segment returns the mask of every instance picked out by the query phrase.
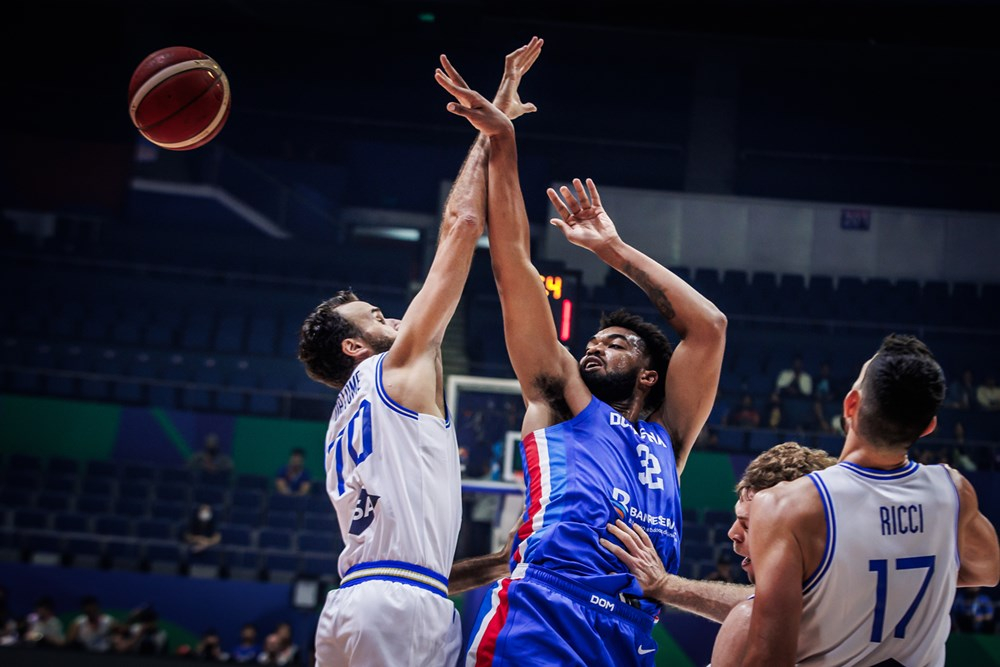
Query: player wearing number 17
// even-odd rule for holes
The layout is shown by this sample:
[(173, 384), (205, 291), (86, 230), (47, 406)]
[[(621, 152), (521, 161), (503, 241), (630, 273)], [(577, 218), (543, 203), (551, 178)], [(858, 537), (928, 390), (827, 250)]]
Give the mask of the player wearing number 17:
[[(557, 223), (569, 241), (590, 251), (640, 286), (681, 339), (675, 350), (658, 327), (626, 312), (612, 313), (590, 339), (579, 361), (559, 341), (545, 291), (530, 260), (529, 229), (518, 178), (514, 129), (490, 136), (488, 210), (491, 261), (500, 295), (508, 353), (526, 403), (521, 449), (526, 486), (526, 509), (511, 558), (512, 573), (492, 586), (472, 630), (466, 665), (582, 666), (587, 665), (653, 665), (657, 646), (650, 633), (660, 608), (655, 601), (642, 599), (642, 590), (624, 564), (599, 545), (611, 519), (620, 518), (643, 525), (669, 571), (677, 571), (682, 527), (678, 477), (713, 404), (724, 351), (726, 319), (715, 306), (677, 276), (622, 240), (604, 209), (594, 184), (575, 181), (576, 196), (567, 188), (549, 195), (561, 216)], [(473, 100), (475, 95), (453, 80), (452, 94)], [(464, 107), (451, 111), (466, 116)]]
[(956, 586), (995, 586), (1000, 578), (1000, 547), (994, 527), (979, 510), (975, 489), (959, 472), (942, 465), (923, 466), (907, 459), (908, 448), (919, 438), (932, 432), (945, 391), (944, 375), (928, 348), (915, 337), (890, 335), (864, 367), (842, 403), (847, 433), (839, 464), (756, 494), (750, 506), (748, 535), (756, 586), (745, 655), (722, 658), (718, 641), (712, 665), (811, 666), (867, 665), (943, 666)]

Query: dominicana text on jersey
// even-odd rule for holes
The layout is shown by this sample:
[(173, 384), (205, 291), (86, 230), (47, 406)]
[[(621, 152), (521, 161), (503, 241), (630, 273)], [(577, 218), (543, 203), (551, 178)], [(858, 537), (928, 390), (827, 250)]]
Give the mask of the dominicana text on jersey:
[[(529, 434), (521, 445), (526, 488), (526, 514), (512, 553), (512, 567), (525, 562), (572, 576), (577, 582), (613, 596), (623, 593), (641, 597), (642, 591), (624, 565), (598, 543), (601, 536), (616, 542), (605, 527), (617, 519), (641, 526), (648, 533), (668, 572), (676, 573), (679, 565), (681, 530), (681, 508), (674, 453), (670, 437), (661, 425), (641, 421), (634, 425), (596, 397), (573, 419)], [(659, 611), (655, 603), (642, 603), (651, 614)]]

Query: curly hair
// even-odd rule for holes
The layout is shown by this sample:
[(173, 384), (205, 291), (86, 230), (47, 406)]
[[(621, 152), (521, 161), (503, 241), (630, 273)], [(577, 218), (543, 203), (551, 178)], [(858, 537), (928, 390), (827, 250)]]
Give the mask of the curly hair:
[(742, 477), (735, 488), (738, 498), (746, 500), (756, 492), (775, 486), (781, 482), (794, 480), (814, 471), (821, 470), (837, 463), (837, 459), (822, 449), (811, 449), (791, 441), (776, 445), (757, 456), (747, 467)]
[(673, 346), (659, 327), (624, 309), (619, 309), (609, 314), (602, 314), (599, 326), (601, 330), (610, 327), (619, 327), (627, 329), (635, 333), (643, 342), (645, 346), (644, 352), (650, 357), (650, 368), (658, 373), (657, 383), (652, 387), (644, 400), (643, 413), (647, 414), (659, 408), (663, 402), (665, 394), (665, 376), (673, 350)]
[(332, 297), (319, 304), (305, 320), (300, 331), (298, 350), (298, 359), (302, 362), (309, 378), (339, 390), (346, 383), (355, 367), (355, 361), (343, 353), (340, 343), (347, 338), (360, 336), (361, 332), (356, 325), (337, 312), (337, 308), (347, 303), (358, 301), (358, 297), (349, 289), (339, 291)]
[(943, 401), (946, 390), (944, 374), (929, 348), (914, 336), (890, 334), (884, 338), (878, 352), (869, 364), (861, 384), (862, 398), (857, 421), (858, 433), (876, 445), (888, 447), (909, 446), (919, 438), (935, 416)]

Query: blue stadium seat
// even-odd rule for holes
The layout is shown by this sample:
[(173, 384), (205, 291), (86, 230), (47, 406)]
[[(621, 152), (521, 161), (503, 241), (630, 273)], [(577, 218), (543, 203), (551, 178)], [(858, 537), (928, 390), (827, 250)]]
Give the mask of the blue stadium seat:
[(152, 503), (150, 507), (150, 517), (154, 519), (160, 519), (177, 523), (188, 519), (190, 511), (186, 503), (159, 501), (159, 500)]
[(69, 494), (76, 493), (78, 484), (79, 477), (55, 473), (50, 472), (45, 478), (42, 484), (42, 490), (49, 492)]
[(337, 561), (335, 556), (326, 556), (322, 557), (314, 556), (302, 556), (299, 573), (304, 576), (308, 576), (318, 578), (329, 578), (337, 576)]
[(83, 494), (98, 496), (112, 496), (115, 494), (117, 485), (115, 480), (108, 478), (87, 476), (82, 481), (80, 491)]
[(262, 549), (267, 549), (281, 551), (290, 551), (292, 548), (292, 532), (289, 530), (283, 530), (268, 528), (260, 530), (258, 534), (258, 547)]
[(227, 521), (232, 524), (250, 527), (258, 527), (261, 523), (261, 514), (260, 510), (256, 510), (232, 508), (228, 511)]
[(690, 541), (685, 538), (681, 545), (681, 562), (690, 561), (700, 561), (705, 560), (714, 561), (715, 555), (715, 547), (707, 543)]
[(253, 546), (253, 536), (250, 528), (236, 524), (224, 524), (220, 527), (221, 543), (227, 547), (245, 548), (249, 548)]
[(49, 526), (49, 517), (48, 513), (40, 510), (30, 509), (15, 509), (12, 516), (14, 528), (21, 530), (38, 529), (47, 529)]
[(200, 484), (193, 489), (191, 496), (193, 502), (200, 504), (207, 504), (216, 507), (224, 505), (226, 501), (227, 492), (224, 487)]
[(0, 491), (0, 507), (15, 509), (18, 508), (27, 508), (32, 504), (33, 498), (33, 494), (29, 488), (12, 488), (8, 486), (4, 486)]
[(237, 476), (235, 484), (236, 488), (243, 489), (249, 489), (266, 490), (270, 488), (272, 483), (268, 476), (246, 473), (242, 473)]
[(128, 479), (124, 479), (119, 483), (118, 492), (118, 497), (136, 501), (144, 501), (149, 498), (151, 486), (148, 481), (142, 481), (136, 480), (129, 475)]
[(683, 539), (685, 544), (696, 543), (705, 543), (709, 541), (709, 526), (704, 523), (693, 523), (683, 525)]
[(304, 530), (320, 532), (328, 531), (332, 532), (335, 531), (339, 534), (339, 525), (336, 516), (332, 510), (322, 514), (304, 513), (302, 527)]
[(160, 573), (175, 574), (179, 571), (181, 566), (184, 562), (183, 554), (179, 546), (175, 544), (157, 542), (145, 545), (143, 553), (143, 557), (147, 565), (151, 571)]
[(262, 507), (262, 502), (263, 494), (259, 491), (251, 489), (239, 488), (235, 488), (232, 492), (230, 506), (235, 509), (246, 509), (259, 511)]
[(133, 533), (130, 520), (124, 517), (116, 516), (99, 516), (94, 518), (93, 523), (93, 527), (95, 532), (102, 535), (115, 536), (131, 536)]
[(36, 497), (35, 504), (37, 508), (49, 512), (65, 512), (71, 507), (72, 496), (66, 493), (48, 492), (42, 492)]
[(290, 582), (297, 576), (299, 569), (299, 557), (291, 554), (273, 553), (265, 553), (263, 559), (263, 568), (269, 581), (276, 582)]
[(329, 554), (334, 552), (335, 546), (335, 541), (332, 534), (323, 532), (299, 532), (297, 542), (298, 550), (302, 552), (315, 552)]
[(750, 429), (747, 445), (750, 451), (754, 453), (760, 453), (769, 449), (775, 445), (786, 441), (785, 431), (766, 429)]
[(136, 542), (129, 540), (110, 539), (105, 542), (104, 551), (104, 555), (109, 567), (115, 570), (139, 570), (141, 562), (141, 551), (140, 547)]
[(51, 475), (67, 475), (65, 476), (77, 475), (80, 473), (81, 465), (79, 461), (63, 457), (54, 457), (49, 460), (48, 467), (48, 473)]
[(140, 539), (149, 540), (163, 540), (167, 541), (177, 539), (176, 528), (176, 522), (164, 519), (146, 519), (135, 522), (135, 536)]
[(190, 484), (193, 480), (193, 474), (191, 470), (187, 468), (171, 468), (170, 467), (160, 469), (158, 475), (160, 483), (185, 485)]
[(148, 501), (144, 498), (131, 498), (119, 497), (112, 505), (112, 510), (113, 514), (129, 519), (144, 518), (148, 515)]
[(85, 514), (72, 512), (66, 512), (57, 514), (52, 517), (53, 529), (63, 533), (86, 533), (90, 532), (90, 516)]
[(299, 496), (288, 496), (277, 493), (273, 493), (268, 498), (268, 503), (267, 507), (270, 512), (299, 512), (305, 509), (307, 501), (305, 497)]
[(86, 463), (85, 476), (89, 479), (98, 477), (109, 478), (116, 478), (119, 474), (119, 467), (117, 463), (111, 461), (101, 460), (91, 460)]
[(184, 484), (162, 482), (154, 487), (154, 494), (157, 501), (177, 503), (188, 503), (190, 496), (190, 486)]
[(297, 528), (299, 523), (299, 514), (295, 512), (285, 512), (267, 511), (265, 518), (265, 525), (270, 528), (293, 530)]
[(71, 562), (74, 567), (87, 567), (96, 568), (100, 563), (103, 556), (103, 543), (101, 539), (93, 536), (80, 536), (76, 537), (68, 538), (65, 543), (65, 550)]
[(703, 522), (707, 526), (714, 528), (712, 529), (722, 528), (726, 531), (731, 526), (735, 517), (732, 511), (726, 510), (706, 509), (704, 513)]
[(77, 497), (75, 501), (75, 509), (79, 512), (90, 515), (94, 515), (107, 513), (111, 511), (112, 501), (112, 496), (108, 494), (100, 495), (82, 495)]

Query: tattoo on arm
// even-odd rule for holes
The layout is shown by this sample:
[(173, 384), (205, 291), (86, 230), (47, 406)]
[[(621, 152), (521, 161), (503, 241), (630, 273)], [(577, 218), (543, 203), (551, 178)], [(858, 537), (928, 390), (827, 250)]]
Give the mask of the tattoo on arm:
[(676, 314), (674, 309), (666, 294), (653, 283), (646, 272), (636, 267), (632, 263), (627, 263), (623, 268), (623, 273), (637, 283), (649, 297), (661, 315), (668, 321), (672, 320)]

